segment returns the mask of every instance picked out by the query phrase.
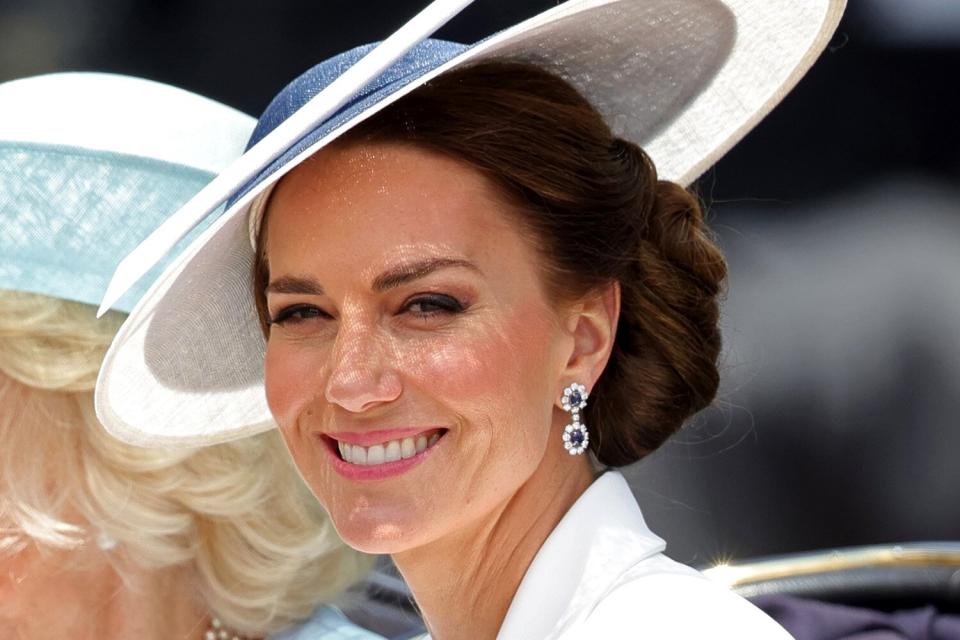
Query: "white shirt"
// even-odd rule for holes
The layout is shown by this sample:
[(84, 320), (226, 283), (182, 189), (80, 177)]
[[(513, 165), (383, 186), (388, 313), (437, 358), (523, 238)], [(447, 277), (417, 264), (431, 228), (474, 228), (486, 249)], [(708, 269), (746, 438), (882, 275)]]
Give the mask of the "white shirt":
[(498, 640), (596, 640), (605, 638), (744, 640), (791, 640), (790, 634), (753, 605), (689, 567), (673, 561), (664, 555), (665, 543), (647, 528), (638, 506), (622, 474), (608, 471), (596, 480), (566, 514), (541, 547), (520, 584), (498, 635)]

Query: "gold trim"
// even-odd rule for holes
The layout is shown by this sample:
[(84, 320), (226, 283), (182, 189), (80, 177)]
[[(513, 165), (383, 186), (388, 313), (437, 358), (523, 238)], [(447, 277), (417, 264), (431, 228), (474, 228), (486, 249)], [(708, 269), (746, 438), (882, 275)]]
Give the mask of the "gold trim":
[(960, 549), (894, 546), (890, 547), (870, 547), (819, 553), (809, 556), (797, 556), (737, 564), (722, 563), (703, 571), (710, 579), (731, 587), (736, 587), (764, 581), (806, 575), (872, 567), (939, 566), (954, 566), (960, 569)]

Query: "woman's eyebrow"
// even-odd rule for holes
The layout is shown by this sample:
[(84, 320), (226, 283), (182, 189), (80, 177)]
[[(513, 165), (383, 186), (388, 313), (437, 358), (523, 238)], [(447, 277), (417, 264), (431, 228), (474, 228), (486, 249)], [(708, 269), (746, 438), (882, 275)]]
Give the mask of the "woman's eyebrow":
[(469, 269), (479, 273), (479, 269), (472, 263), (466, 260), (450, 258), (431, 258), (423, 260), (407, 263), (383, 272), (374, 279), (371, 286), (374, 291), (381, 292), (423, 277), (439, 269), (454, 267), (460, 267)]
[(265, 293), (298, 294), (314, 295), (319, 296), (324, 294), (323, 287), (315, 280), (308, 278), (289, 276), (283, 276), (271, 282), (266, 288)]

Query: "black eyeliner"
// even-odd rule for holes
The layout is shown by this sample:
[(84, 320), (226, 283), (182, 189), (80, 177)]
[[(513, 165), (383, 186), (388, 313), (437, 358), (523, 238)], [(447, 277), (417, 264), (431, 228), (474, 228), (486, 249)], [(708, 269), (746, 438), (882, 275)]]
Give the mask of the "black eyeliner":
[(321, 310), (312, 305), (304, 304), (296, 304), (284, 308), (274, 317), (269, 320), (269, 324), (270, 326), (284, 322), (290, 318), (295, 313), (306, 310), (313, 310), (317, 312), (316, 317), (318, 317), (322, 314)]
[(427, 315), (435, 313), (446, 313), (451, 314), (465, 312), (466, 306), (456, 298), (447, 294), (429, 293), (424, 293), (413, 296), (405, 303), (404, 308), (409, 309), (412, 305), (426, 303), (440, 308), (433, 311), (421, 312), (421, 315)]

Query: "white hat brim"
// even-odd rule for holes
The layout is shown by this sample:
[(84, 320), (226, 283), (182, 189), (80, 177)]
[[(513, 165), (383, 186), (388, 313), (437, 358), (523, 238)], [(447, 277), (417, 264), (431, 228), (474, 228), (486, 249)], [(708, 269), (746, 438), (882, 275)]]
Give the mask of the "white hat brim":
[(570, 81), (597, 107), (617, 134), (640, 144), (652, 158), (661, 177), (688, 185), (757, 124), (801, 78), (828, 42), (842, 14), (845, 0), (572, 0), (482, 42), (372, 106), (310, 146), (239, 199), (174, 261), (135, 307), (107, 353), (96, 390), (96, 413), (110, 432), (124, 441), (147, 446), (201, 446), (253, 434), (273, 426), (264, 395), (262, 367), (265, 344), (255, 311), (251, 277), (254, 254), (249, 238), (247, 216), (251, 203), (291, 169), (351, 127), (432, 78), (455, 67), (496, 57), (538, 62)]

